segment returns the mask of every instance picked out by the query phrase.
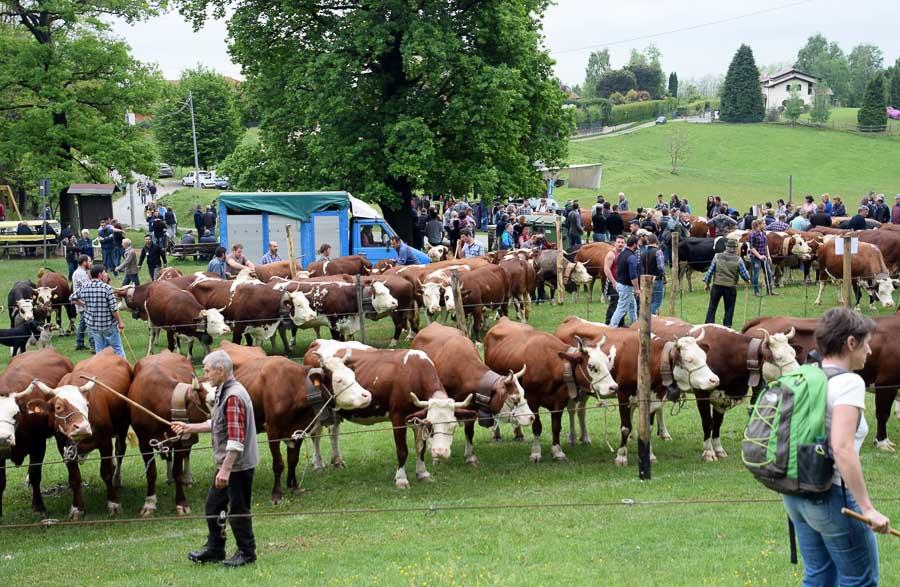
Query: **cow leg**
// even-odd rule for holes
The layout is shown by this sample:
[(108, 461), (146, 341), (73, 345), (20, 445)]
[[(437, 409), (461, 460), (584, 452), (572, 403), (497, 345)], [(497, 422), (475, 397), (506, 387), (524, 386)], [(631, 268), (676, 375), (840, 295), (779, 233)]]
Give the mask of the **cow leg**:
[(433, 479), (430, 473), (427, 471), (425, 461), (426, 440), (422, 429), (417, 428), (415, 431), (415, 443), (416, 465), (416, 476), (419, 481), (432, 481)]
[(566, 460), (566, 456), (560, 445), (560, 439), (562, 423), (562, 415), (561, 411), (555, 411), (551, 413), (551, 428), (552, 434), (551, 455), (554, 461), (561, 462)]
[(157, 508), (156, 483), (157, 479), (157, 471), (154, 452), (149, 443), (149, 439), (139, 439), (139, 447), (145, 466), (147, 485), (147, 492), (144, 504), (140, 512), (140, 516), (144, 517), (148, 517), (154, 514)]
[(331, 462), (334, 467), (340, 469), (347, 468), (341, 454), (339, 444), (340, 434), (339, 429), (340, 425), (340, 421), (339, 421), (329, 428), (330, 436), (329, 434), (332, 452), (332, 457)]
[[(875, 445), (878, 450), (889, 452), (895, 452), (897, 445), (888, 438), (887, 429), (887, 424), (890, 418), (891, 408), (896, 401), (897, 389), (881, 389), (876, 391), (876, 400), (875, 400), (877, 424)], [(900, 419), (900, 402), (895, 406), (896, 416)]]
[(182, 471), (183, 481), (183, 485), (188, 487), (193, 485), (194, 483), (191, 470), (190, 450), (183, 453), (183, 467)]
[(324, 465), (320, 450), (320, 443), (322, 430), (322, 426), (316, 423), (311, 433), (313, 448), (313, 467), (315, 471), (320, 471), (324, 469)]
[(175, 492), (176, 516), (185, 516), (191, 514), (191, 509), (186, 497), (184, 487), (184, 464), (189, 457), (189, 452), (176, 449), (172, 452), (171, 458)]
[(110, 517), (122, 513), (122, 507), (119, 501), (117, 489), (115, 483), (115, 458), (112, 439), (110, 438), (100, 445), (98, 448), (101, 458), (100, 467), (100, 475), (106, 485), (107, 491), (107, 509)]
[[(80, 467), (77, 461), (65, 464), (68, 471), (68, 480), (70, 488), (72, 492), (72, 505), (70, 509), (69, 516), (69, 520), (79, 520), (83, 517), (85, 508), (84, 503), (82, 487), (82, 479), (80, 471)], [(63, 447), (60, 442), (60, 455)]]
[(281, 489), (281, 479), (284, 469), (284, 463), (280, 448), (280, 443), (276, 442), (270, 442), (268, 443), (272, 458), (273, 482), (271, 501), (273, 505), (277, 505), (282, 501), (283, 497)]
[[(40, 489), (42, 477), (42, 464), (44, 460), (46, 452), (46, 442), (43, 438), (38, 441), (30, 440), (28, 454), (29, 458), (28, 475), (28, 482), (31, 486), (32, 490), (32, 511), (45, 516), (47, 512)], [(3, 472), (5, 476), (5, 468)]]
[(628, 462), (628, 451), (627, 444), (630, 436), (632, 423), (632, 409), (630, 403), (630, 398), (628, 394), (624, 392), (618, 392), (617, 397), (619, 406), (620, 424), (620, 444), (614, 461), (617, 466), (627, 466)]
[(696, 403), (700, 415), (704, 436), (702, 457), (704, 461), (712, 462), (717, 460), (716, 455), (711, 443), (713, 411), (711, 403), (709, 401), (709, 393), (698, 393), (695, 394), (697, 399)]
[(728, 455), (721, 443), (720, 436), (720, 431), (724, 418), (724, 410), (713, 409), (712, 416), (713, 425), (712, 442), (712, 447), (717, 459), (726, 458)]
[(542, 461), (541, 446), (541, 441), (540, 437), (542, 432), (542, 424), (538, 410), (538, 406), (531, 407), (531, 401), (529, 404), (534, 414), (534, 421), (532, 425), (533, 440), (532, 449), (530, 457), (533, 463), (538, 463)]
[[(821, 300), (824, 289), (825, 284), (821, 276), (819, 276), (818, 293), (813, 305), (821, 305)], [(839, 288), (838, 293), (840, 299), (840, 290)]]
[(297, 479), (296, 470), (299, 462), (300, 452), (300, 447), (301, 443), (299, 441), (292, 444), (294, 446), (288, 445), (287, 448), (287, 473), (286, 486), (291, 489), (295, 489), (299, 487), (299, 483)]
[(569, 445), (574, 447), (576, 445), (577, 439), (575, 415), (577, 408), (576, 400), (570, 399), (567, 404), (566, 407), (569, 419)]
[(395, 475), (395, 486), (400, 489), (409, 489), (409, 484), (405, 469), (405, 465), (408, 455), (408, 448), (406, 442), (406, 426), (400, 417), (394, 417), (392, 420), (397, 461), (397, 469)]
[(667, 429), (664, 419), (664, 404), (662, 401), (659, 408), (656, 413), (657, 419), (657, 433), (660, 438), (665, 441), (669, 441), (674, 440), (670, 434)]
[(405, 312), (396, 312), (396, 311), (391, 314), (391, 318), (394, 325), (394, 332), (391, 340), (387, 348), (395, 348), (402, 333), (404, 324), (406, 320)]
[(476, 467), (481, 463), (474, 453), (474, 448), (473, 444), (475, 421), (466, 421), (464, 427), (466, 442), (465, 451), (464, 455), (466, 464), (473, 465), (471, 466)]
[(591, 445), (592, 443), (586, 423), (586, 411), (587, 397), (577, 403), (577, 412), (580, 430), (580, 444)]

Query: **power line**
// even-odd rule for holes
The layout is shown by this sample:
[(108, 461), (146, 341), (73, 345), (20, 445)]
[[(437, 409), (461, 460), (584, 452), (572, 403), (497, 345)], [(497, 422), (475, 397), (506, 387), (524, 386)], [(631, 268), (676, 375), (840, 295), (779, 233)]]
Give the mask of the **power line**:
[(563, 54), (580, 52), (595, 49), (630, 43), (641, 40), (650, 39), (677, 33), (690, 31), (726, 23), (786, 9), (810, 3), (814, 0), (801, 0), (796, 2), (759, 10), (727, 18), (691, 25), (675, 29), (613, 41), (608, 43), (589, 45), (575, 48), (551, 51), (551, 54)]

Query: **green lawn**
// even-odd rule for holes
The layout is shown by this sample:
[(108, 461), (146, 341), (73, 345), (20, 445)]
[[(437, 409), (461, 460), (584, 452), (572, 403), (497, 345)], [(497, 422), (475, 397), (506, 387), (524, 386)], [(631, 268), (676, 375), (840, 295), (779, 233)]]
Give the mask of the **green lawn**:
[[(394, 447), (384, 424), (373, 427), (345, 426), (344, 431), (376, 430), (342, 438), (347, 470), (307, 471), (301, 492), (287, 493), (285, 503), (274, 508), (269, 502), (272, 478), (269, 452), (263, 449), (254, 489), (254, 512), (291, 515), (255, 519), (260, 561), (254, 567), (228, 573), (224, 569), (191, 566), (184, 555), (204, 542), (204, 526), (200, 520), (4, 531), (2, 523), (33, 522), (23, 469), (10, 469), (0, 532), (0, 576), (5, 584), (203, 584), (446, 585), (615, 585), (708, 585), (798, 584), (801, 568), (789, 566), (784, 512), (778, 502), (740, 503), (734, 500), (773, 498), (772, 494), (750, 479), (740, 463), (740, 439), (748, 415), (742, 406), (727, 414), (722, 440), (731, 457), (711, 465), (699, 461), (702, 437), (697, 412), (689, 402), (678, 415), (665, 414), (674, 442), (653, 441), (658, 460), (651, 482), (638, 482), (632, 442), (630, 467), (617, 468), (603, 438), (616, 445), (619, 425), (616, 409), (592, 409), (589, 422), (594, 446), (563, 447), (570, 459), (565, 463), (549, 462), (549, 420), (545, 412), (544, 463), (536, 465), (528, 461), (530, 443), (490, 443), (483, 428), (477, 430), (476, 451), (482, 463), (476, 470), (463, 464), (461, 434), (455, 439), (451, 463), (428, 467), (434, 476), (433, 484), (415, 481), (412, 461), (406, 463), (412, 487), (406, 492), (393, 488)], [(898, 455), (875, 452), (869, 438), (861, 455), (874, 501), (893, 519), (900, 519), (900, 502), (877, 499), (897, 496)], [(735, 325), (760, 314), (815, 315), (814, 291), (794, 286), (778, 298), (739, 297)], [(571, 313), (597, 321), (607, 307), (598, 301), (589, 306), (583, 299), (560, 307), (542, 306), (535, 309), (531, 323), (550, 332)], [(125, 459), (123, 501), (126, 517), (136, 517), (144, 498), (143, 468), (134, 457)], [(96, 461), (82, 465), (89, 520), (106, 520), (104, 491)], [(187, 491), (195, 514), (200, 513), (212, 473), (209, 450), (197, 450), (193, 459), (196, 484)], [(882, 585), (900, 585), (896, 539), (880, 536)], [(0, 287), (5, 292), (15, 280), (35, 276), (39, 261), (4, 261)], [(702, 322), (707, 297), (699, 291), (685, 295), (676, 312), (689, 321)], [(128, 316), (126, 337), (139, 357), (146, 353), (147, 327)], [(71, 499), (64, 491), (45, 498), (52, 517), (65, 517)], [(368, 323), (369, 344), (384, 346), (391, 336), (388, 322)], [(65, 483), (66, 469), (55, 463), (45, 467), (43, 486), (47, 490)], [(159, 516), (174, 515), (173, 486), (159, 482)], [(358, 508), (418, 508), (408, 512), (313, 515), (318, 512)], [(75, 350), (72, 336), (55, 340), (58, 349), (76, 362), (89, 356)], [(485, 510), (425, 511), (443, 506), (488, 506)], [(506, 504), (549, 506), (535, 509), (489, 509)], [(307, 331), (296, 352), (299, 357), (313, 336)], [(678, 504), (642, 505), (641, 501), (678, 500)], [(200, 268), (199, 264), (176, 265), (188, 272)], [(874, 429), (872, 399), (866, 415)], [(834, 289), (826, 293), (826, 304), (834, 304)], [(56, 449), (49, 448), (47, 460), (58, 460)], [(62, 272), (65, 263), (54, 259), (52, 267)], [(8, 354), (0, 352), (0, 367), (8, 362)], [(896, 438), (899, 425), (892, 421), (890, 430)], [(301, 469), (307, 462), (308, 452), (301, 454)], [(620, 505), (623, 500), (636, 500), (635, 506)]]
[[(825, 127), (848, 128), (854, 129), (858, 126), (857, 116), (859, 108), (832, 108), (830, 112), (829, 120), (825, 123)], [(895, 133), (900, 129), (900, 121), (888, 119), (888, 129)], [(801, 115), (801, 120), (806, 121), (810, 121), (808, 112)]]
[[(672, 191), (688, 198), (695, 211), (702, 213), (707, 195), (717, 194), (742, 211), (754, 204), (788, 197), (788, 176), (793, 175), (794, 201), (801, 200), (804, 194), (840, 194), (848, 204), (856, 203), (861, 195), (870, 191), (889, 194), (900, 192), (900, 167), (897, 163), (900, 152), (900, 135), (872, 136), (826, 130), (768, 125), (694, 124), (678, 122), (616, 137), (570, 142), (570, 164), (604, 163), (600, 193), (610, 196), (622, 191), (627, 194), (632, 208), (654, 203), (658, 192), (668, 197)], [(685, 164), (676, 175), (670, 174), (670, 161), (666, 146), (668, 133), (683, 129), (689, 138), (690, 151)], [(594, 201), (595, 191), (562, 188), (555, 191), (557, 199), (578, 198), (585, 204)]]

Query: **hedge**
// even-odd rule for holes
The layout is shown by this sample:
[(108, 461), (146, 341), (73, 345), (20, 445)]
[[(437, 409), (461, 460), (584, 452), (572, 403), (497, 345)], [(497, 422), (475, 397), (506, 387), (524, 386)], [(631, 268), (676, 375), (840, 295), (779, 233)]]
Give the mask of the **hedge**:
[(654, 119), (659, 116), (669, 115), (676, 109), (677, 101), (673, 99), (666, 99), (662, 100), (652, 100), (612, 106), (611, 115), (607, 124), (611, 126)]

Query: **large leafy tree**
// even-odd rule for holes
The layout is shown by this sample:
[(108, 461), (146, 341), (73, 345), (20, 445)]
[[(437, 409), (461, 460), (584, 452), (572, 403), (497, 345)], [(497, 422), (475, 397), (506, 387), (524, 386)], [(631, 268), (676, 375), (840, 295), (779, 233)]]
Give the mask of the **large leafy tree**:
[(385, 215), (403, 237), (411, 235), (411, 198), (415, 192), (497, 195), (536, 193), (542, 184), (535, 163), (558, 165), (565, 160), (573, 115), (562, 107), (563, 95), (552, 71), (553, 63), (543, 45), (541, 21), (549, 0), (498, 0), (486, 3), (467, 0), (424, 0), (414, 3), (402, 0), (186, 0), (183, 9), (199, 25), (211, 8), (220, 15), (232, 10), (229, 26), (231, 55), (241, 64), (260, 117), (266, 160), (285, 170), (274, 188), (347, 189), (381, 205)]
[(827, 38), (819, 33), (808, 38), (806, 45), (799, 50), (794, 67), (804, 72), (820, 78), (820, 83), (827, 86), (832, 90), (834, 98), (839, 104), (848, 104), (852, 101), (850, 83), (850, 69), (847, 57), (840, 47), (836, 42), (829, 42)]
[(759, 74), (751, 48), (747, 45), (741, 45), (730, 64), (722, 89), (720, 113), (721, 119), (726, 122), (746, 123), (751, 122), (761, 122), (765, 114), (765, 110), (759, 80)]
[(192, 127), (190, 110), (186, 105), (190, 93), (193, 103), (197, 140), (198, 159), (202, 167), (213, 167), (226, 158), (236, 147), (242, 136), (241, 113), (237, 105), (237, 90), (222, 75), (199, 66), (197, 69), (183, 71), (179, 84), (169, 87), (166, 98), (155, 111), (152, 126), (160, 148), (160, 154), (167, 162), (184, 166), (194, 166)]
[(606, 72), (610, 70), (610, 57), (608, 48), (603, 50), (591, 52), (586, 69), (583, 90), (583, 98), (590, 98), (597, 97), (597, 86), (601, 76)]
[(11, 183), (21, 199), (28, 193), (36, 196), (39, 178), (49, 178), (55, 194), (77, 181), (108, 182), (113, 171), (126, 178), (132, 171), (151, 172), (154, 160), (154, 150), (144, 131), (127, 123), (126, 112), (148, 112), (161, 87), (161, 80), (157, 72), (133, 59), (126, 43), (110, 37), (105, 19), (112, 16), (133, 22), (155, 13), (155, 7), (144, 0), (19, 0), (0, 4), (0, 171), (0, 183)]
[(647, 91), (650, 95), (652, 99), (660, 99), (664, 90), (664, 76), (662, 71), (658, 66), (637, 64), (626, 65), (626, 70), (634, 74), (636, 85), (636, 89), (642, 91)]
[(631, 90), (636, 89), (637, 85), (636, 77), (634, 73), (626, 69), (619, 70), (610, 70), (603, 74), (597, 84), (597, 95), (601, 97), (608, 97), (615, 93), (624, 94)]
[(850, 81), (851, 96), (849, 106), (860, 106), (864, 99), (868, 84), (878, 73), (882, 71), (883, 57), (882, 51), (877, 46), (868, 44), (860, 44), (853, 48), (849, 55)]
[(878, 72), (869, 83), (866, 88), (861, 108), (857, 114), (859, 129), (868, 132), (877, 132), (882, 131), (886, 128), (887, 120), (885, 97), (884, 75)]
[(885, 82), (889, 82), (888, 95), (889, 105), (900, 109), (900, 58), (898, 58), (895, 63), (890, 69), (889, 73), (890, 77)]

